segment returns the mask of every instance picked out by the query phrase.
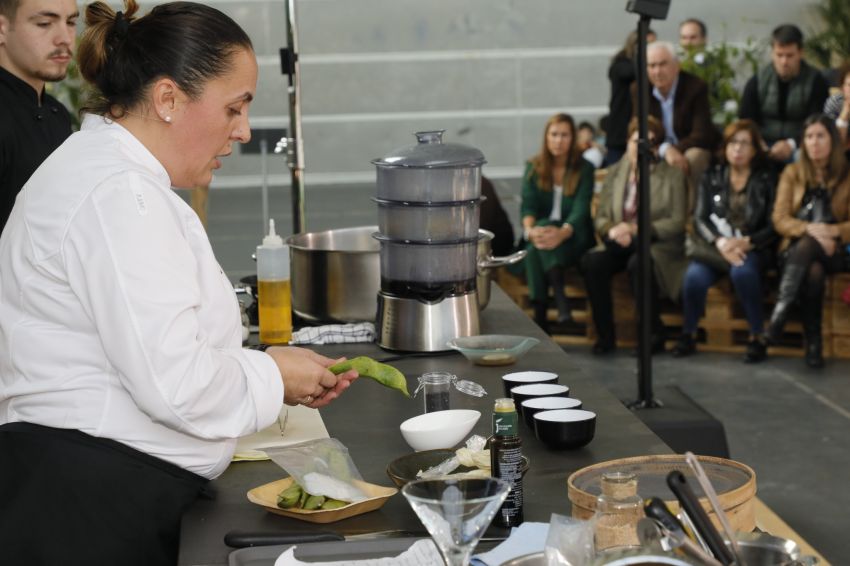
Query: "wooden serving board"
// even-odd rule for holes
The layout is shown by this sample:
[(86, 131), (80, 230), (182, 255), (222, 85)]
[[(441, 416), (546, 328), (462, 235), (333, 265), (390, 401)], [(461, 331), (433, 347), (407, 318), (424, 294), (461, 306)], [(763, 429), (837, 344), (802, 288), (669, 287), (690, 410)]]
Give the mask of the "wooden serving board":
[(398, 489), (391, 487), (386, 487), (355, 480), (351, 482), (369, 497), (369, 498), (337, 509), (318, 510), (284, 509), (277, 507), (277, 497), (279, 493), (291, 485), (294, 480), (291, 476), (283, 479), (256, 487), (247, 492), (248, 500), (265, 508), (269, 512), (313, 523), (330, 523), (378, 509), (392, 496), (397, 493)]

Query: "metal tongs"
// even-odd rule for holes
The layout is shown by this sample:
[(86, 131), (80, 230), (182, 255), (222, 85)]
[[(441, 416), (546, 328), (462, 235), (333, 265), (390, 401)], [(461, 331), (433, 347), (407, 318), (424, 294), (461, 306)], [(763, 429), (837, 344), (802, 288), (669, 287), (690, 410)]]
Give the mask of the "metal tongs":
[(720, 562), (713, 558), (710, 553), (705, 550), (690, 538), (677, 519), (669, 510), (662, 500), (658, 498), (653, 498), (646, 503), (645, 510), (647, 516), (639, 520), (637, 526), (637, 534), (641, 545), (646, 547), (659, 546), (665, 552), (676, 550), (705, 566), (723, 566)]
[(685, 456), (686, 462), (693, 471), (724, 531), (725, 537), (720, 534), (709, 518), (682, 472), (678, 470), (671, 471), (667, 476), (667, 484), (678, 500), (682, 509), (681, 519), (688, 524), (696, 540), (701, 546), (703, 551), (724, 566), (745, 566), (738, 548), (734, 533), (720, 504), (715, 491), (697, 458), (688, 451)]
[(685, 452), (685, 460), (695, 475), (697, 480), (701, 487), (722, 527), (732, 553), (734, 561), (738, 566), (746, 566), (742, 560), (735, 533), (731, 526), (725, 513), (722, 508), (717, 495), (708, 477), (698, 459), (691, 451)]

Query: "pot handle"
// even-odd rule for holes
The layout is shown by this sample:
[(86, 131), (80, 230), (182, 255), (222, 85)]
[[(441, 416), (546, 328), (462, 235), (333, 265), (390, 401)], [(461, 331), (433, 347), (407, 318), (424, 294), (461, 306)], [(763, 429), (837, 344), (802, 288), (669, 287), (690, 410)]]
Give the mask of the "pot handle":
[(522, 260), (527, 254), (527, 250), (520, 250), (510, 255), (501, 257), (495, 257), (491, 255), (486, 257), (480, 258), (478, 261), (478, 267), (479, 271), (485, 271), (489, 269), (514, 264)]

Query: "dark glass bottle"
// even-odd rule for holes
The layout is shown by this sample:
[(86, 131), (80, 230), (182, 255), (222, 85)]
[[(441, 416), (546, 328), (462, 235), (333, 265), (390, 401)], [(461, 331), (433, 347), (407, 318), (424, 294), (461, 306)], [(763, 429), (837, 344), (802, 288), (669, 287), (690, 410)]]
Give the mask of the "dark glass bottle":
[(491, 472), (492, 476), (503, 480), (509, 484), (511, 489), (505, 501), (494, 519), (495, 524), (504, 527), (511, 527), (520, 525), (523, 521), (522, 460), (521, 440), (519, 436), (517, 413), (512, 399), (502, 398), (496, 399), (493, 416), (493, 436), (490, 444), (491, 464)]

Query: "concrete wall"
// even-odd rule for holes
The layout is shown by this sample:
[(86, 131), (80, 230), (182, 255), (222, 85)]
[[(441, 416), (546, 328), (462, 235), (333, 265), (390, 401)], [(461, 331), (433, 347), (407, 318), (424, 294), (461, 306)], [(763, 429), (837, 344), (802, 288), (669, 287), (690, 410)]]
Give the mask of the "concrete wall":
[[(609, 89), (606, 74), (608, 61), (636, 25), (636, 17), (624, 11), (625, 0), (296, 0), (302, 75), (303, 114), (307, 186), (370, 181), (375, 175), (369, 160), (413, 142), (412, 131), (424, 129), (447, 129), (446, 139), (479, 147), (489, 159), (484, 173), (496, 178), (518, 177), (524, 160), (538, 149), (543, 121), (555, 111), (568, 111), (578, 120), (596, 120), (607, 111)], [(709, 26), (710, 39), (743, 42), (748, 38), (765, 38), (778, 23), (797, 22), (807, 32), (811, 27), (811, 0), (673, 0), (667, 21), (652, 23), (661, 38), (676, 41), (678, 22), (689, 16), (701, 17)], [(208, 1), (234, 17), (254, 39), (260, 65), (259, 92), (251, 113), (254, 128), (278, 128), (288, 126), (286, 79), (281, 75), (277, 51), (285, 42), (284, 3), (280, 0)], [(218, 187), (256, 187), (262, 182), (262, 157), (242, 153), (231, 158), (214, 183)], [(266, 163), (271, 185), (289, 184), (289, 173), (282, 156), (270, 155)]]

